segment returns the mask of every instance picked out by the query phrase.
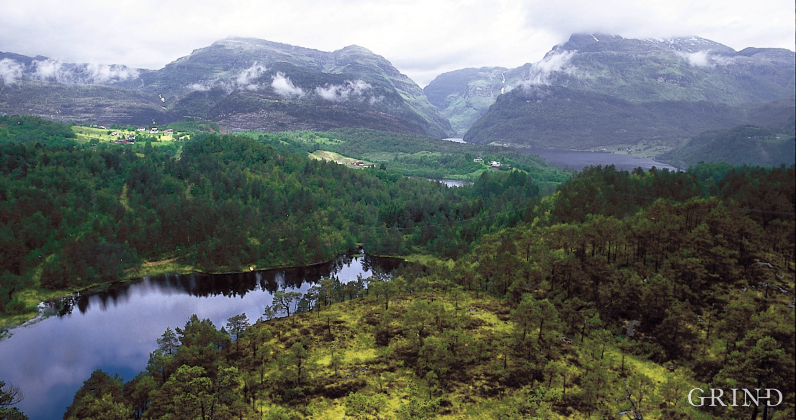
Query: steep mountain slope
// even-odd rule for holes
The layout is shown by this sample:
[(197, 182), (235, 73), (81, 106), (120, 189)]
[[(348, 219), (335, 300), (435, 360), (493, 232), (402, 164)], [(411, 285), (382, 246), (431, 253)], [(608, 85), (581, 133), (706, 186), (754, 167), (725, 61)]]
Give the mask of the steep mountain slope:
[[(772, 127), (780, 126), (793, 112), (793, 102), (781, 101), (794, 92), (794, 52), (781, 49), (746, 49), (738, 52), (721, 44), (698, 37), (642, 40), (599, 34), (575, 34), (567, 43), (555, 46), (540, 62), (501, 72), (506, 81), (485, 70), (443, 74), (425, 88), (429, 98), (453, 123), (473, 114), (486, 113), (466, 135), (466, 140), (479, 143), (507, 143), (555, 148), (588, 148), (607, 145), (636, 144), (643, 141), (675, 145), (706, 130), (724, 128), (750, 123)], [(472, 101), (472, 87), (480, 85), (494, 93), (504, 89), (504, 102), (497, 101), (487, 114), (487, 101)], [(451, 79), (464, 80), (463, 74), (468, 74), (467, 82), (451, 83)], [(764, 105), (769, 112), (758, 112)], [(777, 115), (779, 119), (773, 122), (771, 115)], [(605, 100), (613, 104), (604, 108)]]
[(195, 51), (155, 71), (131, 69), (123, 66), (98, 66), (82, 64), (66, 64), (40, 57), (31, 58), (12, 54), (0, 54), (0, 112), (38, 115), (56, 119), (138, 124), (161, 123), (192, 117), (216, 121), (234, 130), (260, 128), (270, 130), (306, 129), (326, 129), (342, 127), (362, 127), (443, 137), (450, 131), (450, 125), (426, 99), (421, 89), (386, 60), (362, 47), (350, 46), (334, 52), (325, 52), (256, 39), (230, 38)]
[(478, 69), (470, 68), (453, 71), (438, 76), (428, 85), (423, 89), (429, 101), (438, 108), (443, 115), (448, 118), (454, 131), (461, 137), (486, 111), (501, 93), (504, 86), (504, 74), (508, 69), (500, 67), (485, 67)]

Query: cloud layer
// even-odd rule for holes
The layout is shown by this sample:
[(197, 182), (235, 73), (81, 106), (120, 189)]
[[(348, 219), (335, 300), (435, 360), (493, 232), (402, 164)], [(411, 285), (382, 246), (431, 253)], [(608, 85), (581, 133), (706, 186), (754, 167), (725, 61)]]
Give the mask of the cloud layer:
[(254, 91), (259, 89), (259, 85), (255, 83), (258, 78), (266, 71), (265, 67), (255, 62), (252, 66), (242, 71), (238, 76), (236, 80), (237, 85), (241, 88)]
[[(329, 51), (353, 44), (361, 45), (385, 57), (422, 86), (439, 73), (466, 67), (498, 66), (515, 67), (540, 60), (556, 44), (564, 42), (573, 32), (601, 32), (639, 38), (696, 35), (722, 43), (738, 50), (747, 47), (765, 47), (794, 48), (793, 2), (788, 0), (723, 0), (673, 0), (665, 2), (639, 2), (635, 0), (602, 0), (598, 2), (583, 0), (442, 0), (431, 2), (408, 0), (376, 2), (361, 0), (345, 1), (297, 0), (279, 3), (237, 0), (233, 3), (143, 0), (136, 2), (109, 2), (34, 0), (6, 8), (0, 18), (0, 50), (33, 56), (42, 55), (65, 62), (92, 62), (125, 64), (130, 67), (156, 69), (196, 49), (231, 36), (247, 36)], [(102, 16), (102, 23), (86, 31), (84, 26), (85, 16)], [(132, 21), (136, 22), (134, 31), (121, 30)], [(184, 30), (186, 26), (203, 28), (199, 31)], [(358, 22), (354, 25), (340, 25), (339, 22)], [(174, 25), (175, 16), (179, 16), (180, 25)]]
[(540, 61), (531, 65), (526, 79), (518, 84), (526, 87), (540, 85), (547, 85), (551, 84), (551, 75), (557, 72), (567, 74), (575, 74), (575, 68), (570, 65), (570, 60), (577, 53), (572, 51), (565, 51), (561, 52), (555, 52), (547, 55)]
[(103, 65), (94, 63), (74, 65), (66, 65), (60, 61), (49, 59), (44, 60), (34, 61), (31, 63), (32, 73), (32, 78), (37, 80), (68, 84), (103, 84), (129, 80), (138, 78), (139, 72), (121, 65)]
[(0, 61), (0, 80), (2, 80), (4, 84), (9, 85), (13, 84), (22, 77), (24, 67), (25, 66), (15, 60), (9, 58), (5, 58)]
[(288, 98), (297, 97), (301, 97), (305, 96), (305, 92), (300, 88), (295, 86), (289, 78), (285, 76), (283, 72), (278, 72), (273, 76), (271, 85), (275, 93), (283, 97)]
[(342, 102), (351, 99), (356, 99), (363, 100), (365, 92), (371, 89), (371, 85), (361, 80), (357, 80), (353, 81), (346, 81), (346, 83), (342, 85), (328, 85), (324, 87), (315, 87), (315, 93), (322, 99), (333, 102)]

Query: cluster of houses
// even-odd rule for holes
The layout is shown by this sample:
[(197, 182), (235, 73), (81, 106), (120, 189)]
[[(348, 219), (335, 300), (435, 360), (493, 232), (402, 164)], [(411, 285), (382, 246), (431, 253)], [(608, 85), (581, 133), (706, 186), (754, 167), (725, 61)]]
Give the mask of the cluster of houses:
[[(116, 145), (117, 144), (134, 144), (136, 136), (132, 134), (127, 134), (126, 137), (115, 140)], [(113, 135), (118, 135), (118, 133), (113, 133)]]
[[(116, 140), (115, 141), (116, 144), (135, 144), (136, 135), (132, 134), (128, 134), (123, 137)], [(158, 128), (154, 127), (149, 130), (149, 134), (156, 134), (161, 133)], [(167, 129), (162, 132), (162, 134), (173, 135), (173, 129)], [(137, 128), (136, 132), (146, 132), (146, 128)], [(119, 132), (116, 131), (111, 133), (112, 136), (120, 136)], [(186, 138), (184, 136), (179, 139)]]
[[(173, 134), (173, 129), (167, 129), (162, 132), (161, 133), (157, 127), (152, 127), (149, 131), (150, 134), (156, 134), (160, 133), (167, 134)], [(145, 129), (143, 128), (139, 128), (138, 131), (145, 131)]]
[[(494, 169), (500, 169), (501, 167), (501, 162), (495, 161), (494, 160), (487, 163)], [(484, 162), (483, 158), (479, 157), (476, 158), (472, 160), (477, 163), (482, 163)]]

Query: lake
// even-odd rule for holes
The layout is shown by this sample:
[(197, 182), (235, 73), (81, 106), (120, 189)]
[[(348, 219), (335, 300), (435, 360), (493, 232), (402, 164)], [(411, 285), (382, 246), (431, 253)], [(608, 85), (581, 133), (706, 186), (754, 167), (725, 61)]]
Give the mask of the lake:
[(649, 171), (653, 166), (659, 169), (669, 169), (671, 172), (678, 169), (667, 164), (656, 161), (650, 158), (643, 158), (620, 154), (597, 152), (573, 151), (538, 149), (518, 149), (513, 150), (523, 153), (527, 153), (540, 156), (547, 161), (563, 168), (579, 171), (588, 166), (596, 166), (600, 165), (604, 166), (613, 165), (619, 170), (626, 170), (630, 171), (638, 167)]
[[(613, 165), (619, 170), (632, 170), (639, 166), (645, 170), (649, 170), (654, 166), (658, 169), (662, 169), (677, 170), (677, 168), (667, 164), (656, 161), (650, 158), (643, 158), (620, 154), (597, 152), (538, 149), (515, 148), (515, 151), (539, 156), (551, 163), (565, 169), (579, 171), (588, 166), (596, 166), (600, 165), (604, 166)], [(444, 140), (459, 143), (467, 143), (461, 138), (445, 138)]]
[(459, 180), (449, 179), (429, 179), (430, 181), (434, 181), (439, 182), (444, 184), (448, 187), (458, 187), (470, 185), (474, 185), (474, 182), (470, 181)]
[(215, 275), (199, 274), (145, 278), (130, 283), (113, 285), (102, 291), (76, 294), (44, 305), (44, 310), (54, 315), (11, 330), (12, 336), (0, 342), (0, 380), (18, 386), (26, 398), (16, 406), (33, 420), (61, 419), (67, 406), (71, 404), (73, 395), (94, 370), (101, 369), (129, 380), (146, 367), (150, 352), (157, 348), (156, 340), (168, 328), (184, 327), (191, 315), (196, 314), (201, 319), (209, 318), (217, 328), (224, 326), (230, 317), (245, 313), (252, 324), (261, 316), (266, 306), (272, 304), (272, 293), (281, 289), (305, 293), (320, 278), (336, 276), (341, 282), (356, 280), (358, 276), (369, 278), (375, 266), (388, 273), (401, 263), (401, 259), (363, 256), (342, 256), (331, 262), (296, 268)]

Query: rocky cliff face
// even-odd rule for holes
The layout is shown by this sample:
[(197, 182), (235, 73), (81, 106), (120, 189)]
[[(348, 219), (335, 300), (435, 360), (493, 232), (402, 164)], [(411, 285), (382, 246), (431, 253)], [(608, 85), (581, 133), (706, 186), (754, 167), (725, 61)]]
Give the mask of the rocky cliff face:
[(450, 133), (450, 125), (427, 100), (421, 89), (386, 60), (362, 47), (352, 46), (333, 52), (326, 52), (256, 39), (230, 38), (197, 50), (155, 71), (132, 69), (122, 66), (97, 66), (61, 63), (41, 57), (30, 58), (13, 54), (0, 54), (0, 112), (37, 115), (62, 120), (134, 124), (162, 123), (187, 118), (199, 118), (218, 122), (232, 129), (265, 129), (269, 130), (322, 129), (341, 127), (365, 127), (442, 137)]

